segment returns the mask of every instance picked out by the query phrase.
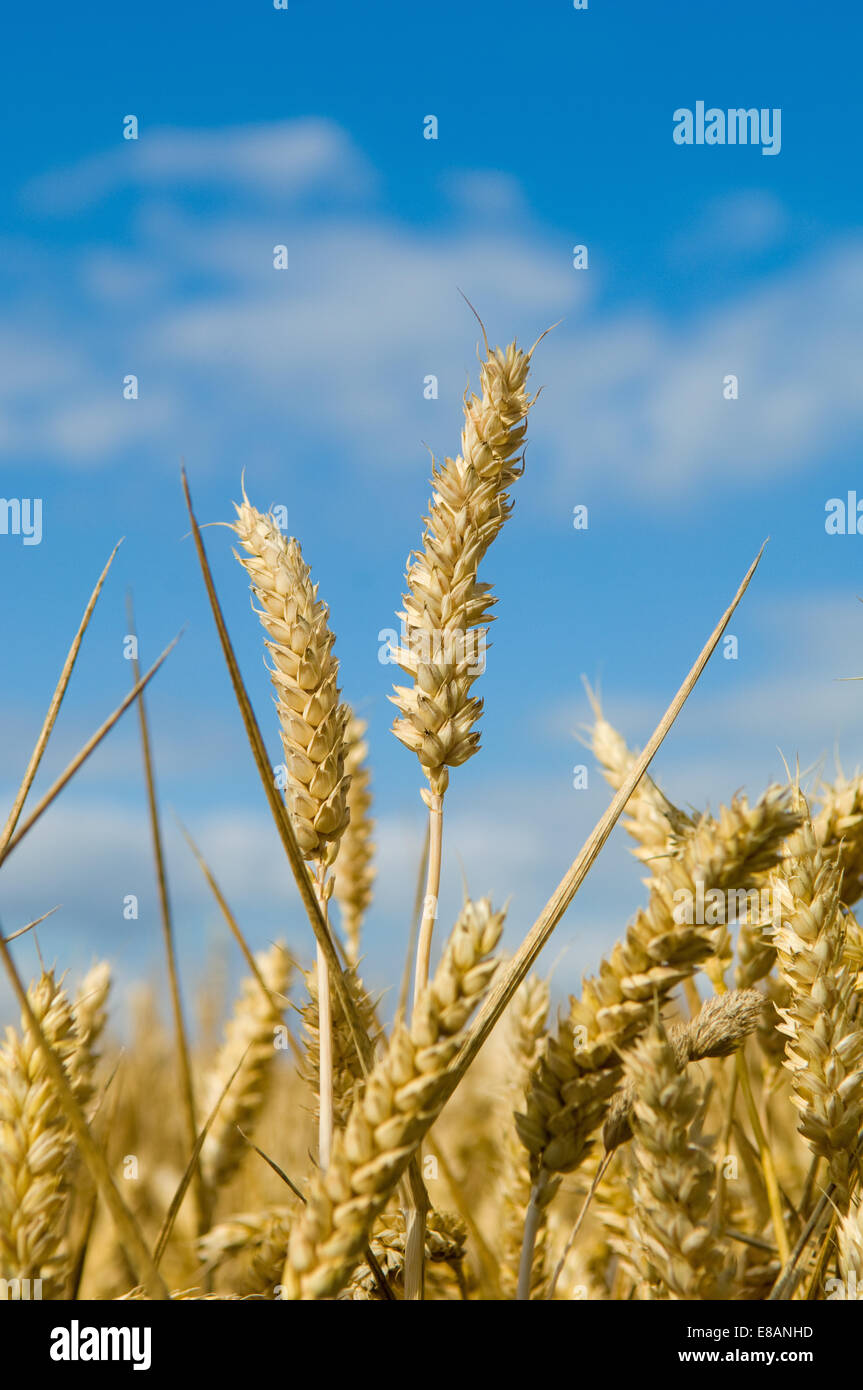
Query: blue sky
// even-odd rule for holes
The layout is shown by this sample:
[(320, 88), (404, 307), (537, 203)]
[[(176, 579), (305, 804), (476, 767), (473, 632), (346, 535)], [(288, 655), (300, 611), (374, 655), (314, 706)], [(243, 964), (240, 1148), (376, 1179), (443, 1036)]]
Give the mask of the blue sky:
[[(0, 68), (4, 128), (0, 231), (0, 494), (43, 499), (42, 544), (0, 535), (3, 708), (0, 792), (10, 798), (88, 592), (116, 539), (126, 537), (90, 633), (45, 769), (51, 777), (126, 690), (124, 592), (133, 587), (145, 659), (189, 624), (149, 699), (177, 922), (190, 997), (223, 935), (170, 816), (173, 808), (199, 838), (256, 945), (284, 932), (306, 954), (310, 944), (245, 748), (187, 537), (178, 473), (184, 457), (201, 520), (228, 520), (244, 466), (251, 500), (282, 503), (332, 610), (345, 694), (369, 720), (381, 854), (377, 902), (367, 931), (367, 974), (382, 988), (400, 977), (422, 821), (417, 763), (389, 734), (391, 669), (378, 662), (378, 631), (391, 625), (428, 496), (428, 456), (458, 449), (463, 388), (476, 367), (477, 325), (458, 290), (478, 307), (494, 340), (527, 343), (562, 319), (537, 351), (527, 471), (515, 490), (516, 512), (484, 564), (500, 600), (484, 677), (483, 752), (451, 779), (442, 919), (457, 908), (463, 870), (472, 891), (512, 899), (507, 944), (514, 946), (560, 878), (608, 798), (598, 774), (583, 793), (571, 789), (575, 727), (588, 716), (580, 676), (601, 679), (607, 713), (633, 743), (644, 742), (765, 536), (772, 541), (734, 626), (740, 659), (715, 659), (657, 762), (660, 780), (680, 801), (715, 805), (743, 786), (754, 797), (787, 758), (853, 770), (863, 751), (860, 687), (836, 678), (863, 673), (860, 537), (825, 535), (825, 501), (861, 487), (863, 243), (859, 221), (859, 17), (851, 10), (730, 3), (714, 14), (688, 4), (437, 4), (432, 7), (291, 1), (287, 13), (259, 1), (244, 5), (46, 8), (13, 16)], [(124, 979), (159, 968), (158, 929), (134, 723), (119, 729), (3, 871), (0, 916), (7, 931), (59, 902), (64, 908), (39, 935), (44, 955), (76, 970), (106, 951)], [(574, 988), (638, 906), (640, 873), (617, 835), (547, 952), (561, 989)], [(782, 150), (675, 145), (672, 113), (702, 100), (709, 106), (782, 109)], [(206, 532), (223, 604), (276, 759), (279, 755), (258, 634), (227, 531)], [(142, 900), (138, 923), (123, 922), (120, 902), (131, 891)], [(572, 507), (589, 506), (589, 531), (573, 532)], [(572, 269), (573, 245), (588, 245), (589, 270)], [(725, 374), (739, 376), (739, 400), (722, 399)], [(289, 269), (273, 270), (272, 247), (288, 245)], [(126, 374), (139, 376), (139, 400), (122, 399)], [(125, 115), (138, 116), (139, 140), (122, 140)], [(426, 374), (439, 377), (438, 400), (423, 399)], [(422, 138), (426, 115), (438, 116), (438, 140)], [(30, 941), (18, 948), (25, 972), (36, 966)]]

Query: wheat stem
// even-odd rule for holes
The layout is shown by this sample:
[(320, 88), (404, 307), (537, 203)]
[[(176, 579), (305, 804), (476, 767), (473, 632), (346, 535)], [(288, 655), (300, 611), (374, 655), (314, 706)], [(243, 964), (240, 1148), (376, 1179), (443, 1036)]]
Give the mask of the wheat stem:
[(418, 939), (414, 983), (414, 1003), (419, 1000), (428, 982), (434, 924), (437, 917), (442, 855), (443, 793), (431, 793), (429, 797), (429, 852), (425, 895)]

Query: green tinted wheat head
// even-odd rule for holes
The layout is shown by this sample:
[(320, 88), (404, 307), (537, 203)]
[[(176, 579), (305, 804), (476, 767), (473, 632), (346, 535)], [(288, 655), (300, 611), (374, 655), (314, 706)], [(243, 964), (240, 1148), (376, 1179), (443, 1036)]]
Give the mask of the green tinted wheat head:
[(202, 1091), (202, 1112), (207, 1117), (238, 1066), (239, 1070), (221, 1104), (201, 1150), (201, 1165), (207, 1187), (213, 1195), (235, 1172), (248, 1147), (237, 1126), (245, 1130), (252, 1125), (262, 1106), (270, 1084), (276, 1056), (276, 1030), (281, 1025), (291, 973), (290, 959), (283, 944), (278, 943), (256, 955), (257, 964), (268, 993), (263, 992), (259, 981), (252, 975), (244, 980), (232, 1016), (225, 1027), (225, 1040), (204, 1080)]
[(409, 1028), (397, 1021), (386, 1051), (375, 1067), (352, 1110), (345, 1131), (336, 1135), (329, 1171), (313, 1176), (306, 1206), (293, 1226), (283, 1280), (283, 1296), (293, 1299), (333, 1297), (345, 1286), (361, 1257), (374, 1222), (383, 1211), (411, 1157), (442, 1108), (447, 1094), (448, 1072), (461, 1043), (466, 1024), (485, 993), (498, 962), (488, 959), (502, 932), (503, 913), (494, 913), (488, 900), (465, 904), (434, 976), (415, 1008)]
[[(42, 1297), (60, 1297), (65, 1270), (62, 1243), (68, 1193), (66, 1168), (73, 1145), (72, 1134), (50, 1080), (43, 1055), (28, 1024), (22, 1019), (20, 1034), (10, 1027), (0, 1051), (0, 1277), (7, 1279), (43, 1279)], [(30, 1004), (48, 1042), (68, 1069), (78, 1044), (73, 1013), (62, 985), (54, 980), (53, 972), (46, 972), (27, 990)]]

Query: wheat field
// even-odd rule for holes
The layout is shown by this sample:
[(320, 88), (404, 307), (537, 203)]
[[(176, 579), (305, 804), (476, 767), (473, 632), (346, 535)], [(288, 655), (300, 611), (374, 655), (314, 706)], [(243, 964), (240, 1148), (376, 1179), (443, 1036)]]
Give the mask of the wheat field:
[[(29, 797), (111, 560), (89, 601), (0, 839), (0, 868), (121, 717), (138, 712), (163, 913), (168, 1015), (149, 987), (135, 992), (129, 1041), (121, 1047), (112, 1024), (112, 972), (100, 961), (79, 980), (47, 967), (32, 982), (21, 976), (13, 936), (38, 934), (40, 918), (0, 942), (18, 1012), (0, 1049), (0, 1285), (8, 1298), (80, 1299), (447, 1300), (770, 1300), (856, 1298), (863, 1273), (863, 1023), (863, 934), (853, 911), (863, 892), (863, 775), (805, 786), (796, 772), (755, 799), (735, 795), (717, 812), (676, 806), (647, 771), (755, 573), (756, 559), (643, 752), (632, 751), (591, 691), (592, 719), (583, 736), (612, 791), (608, 809), (513, 955), (501, 952), (507, 884), (486, 886), (494, 896), (465, 901), (455, 923), (438, 916), (447, 792), (461, 765), (481, 755), (482, 676), (494, 598), (489, 552), (528, 479), (522, 480), (535, 348), (491, 348), (483, 333), (477, 389), (466, 393), (459, 453), (433, 464), (431, 503), (404, 579), (393, 732), (403, 747), (404, 776), (426, 804), (428, 829), (414, 904), (404, 903), (404, 978), (392, 980), (390, 1017), (363, 982), (363, 942), (375, 915), (374, 775), (363, 724), (346, 702), (322, 575), (314, 575), (300, 544), (243, 493), (231, 522), (238, 585), (249, 584), (269, 668), (284, 762), (275, 774), (223, 618), (185, 476), (183, 482), (201, 570), (253, 758), (309, 923), (307, 953), (297, 959), (282, 942), (249, 942), (221, 892), (217, 874), (188, 838), (247, 971), (225, 1020), (216, 975), (199, 986), (194, 1027), (183, 1006), (143, 693), (171, 651), (136, 680), (128, 696), (36, 804)], [(644, 892), (619, 940), (574, 995), (557, 1007), (542, 953), (619, 817), (644, 868)]]

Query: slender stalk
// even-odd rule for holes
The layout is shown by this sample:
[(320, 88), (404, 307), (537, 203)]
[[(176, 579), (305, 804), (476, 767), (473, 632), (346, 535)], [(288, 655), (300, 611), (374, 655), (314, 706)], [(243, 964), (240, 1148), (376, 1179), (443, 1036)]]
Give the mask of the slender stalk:
[(414, 961), (420, 921), (424, 902), (423, 889), (428, 869), (429, 855), (429, 837), (428, 822), (426, 822), (423, 849), (417, 871), (416, 888), (409, 938), (405, 959), (397, 1013), (402, 1016), (406, 1016), (409, 997), (411, 980), (411, 966)]
[[(326, 958), (318, 942), (316, 955), (317, 961), (318, 1010), (319, 1030), (319, 1162), (322, 1170), (326, 1172), (330, 1163), (334, 1126), (332, 1013), (329, 973)], [(318, 869), (318, 892), (323, 916), (327, 917), (325, 890), (326, 867), (319, 862)]]
[(241, 951), (250, 973), (257, 981), (265, 997), (276, 1005), (280, 1002), (266, 983), (261, 973), (260, 967), (243, 934), (236, 919), (207, 863), (190, 834), (178, 819), (180, 828), (209, 886), (231, 932)]
[(429, 1136), (427, 1140), (427, 1146), (436, 1159), (449, 1188), (457, 1211), (467, 1228), (481, 1266), (483, 1276), (493, 1299), (499, 1300), (501, 1296), (497, 1259), (477, 1223), (470, 1205), (447, 1158), (434, 1138)]
[(443, 793), (428, 792), (429, 816), (429, 849), (426, 888), (418, 939), (414, 981), (414, 1008), (428, 983), (434, 923), (438, 914), (438, 904), (441, 868), (443, 813)]
[(605, 1154), (599, 1166), (559, 1259), (555, 1267), (545, 1294), (545, 1300), (552, 1300), (561, 1274), (585, 1218), (591, 1202), (601, 1181), (618, 1149), (612, 1149)]
[(516, 1297), (518, 1301), (530, 1301), (530, 1295), (535, 1246), (543, 1209), (543, 1197), (548, 1181), (548, 1173), (543, 1169), (532, 1189), (526, 1213), (523, 1241), (519, 1265), (517, 1290)]
[(101, 591), (121, 541), (114, 548), (99, 578), (88, 602), (76, 635), (71, 645), (55, 689), (42, 727), (0, 838), (0, 861), (4, 857), (40, 763), (52, 731), (73, 670), (82, 641)]
[(1, 865), (29, 832), (111, 730), (153, 677), (176, 645), (182, 634), (178, 634), (166, 648), (150, 669), (81, 749), (43, 796), (24, 823), (9, 840), (0, 840), (0, 863)]
[[(442, 848), (443, 792), (424, 792), (429, 808), (428, 839), (428, 862), (423, 912), (419, 930), (414, 981), (414, 1010), (428, 984), (433, 931), (438, 909)], [(405, 1263), (405, 1301), (420, 1301), (424, 1295), (426, 1212), (425, 1205), (418, 1207), (410, 1199), (405, 1208), (406, 1230)], [(420, 1147), (417, 1151), (417, 1161), (421, 1164), (422, 1156)]]

